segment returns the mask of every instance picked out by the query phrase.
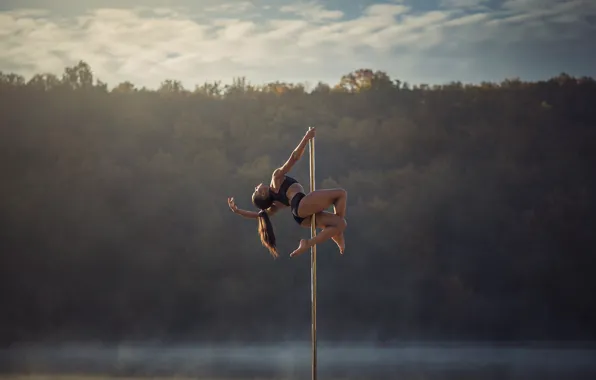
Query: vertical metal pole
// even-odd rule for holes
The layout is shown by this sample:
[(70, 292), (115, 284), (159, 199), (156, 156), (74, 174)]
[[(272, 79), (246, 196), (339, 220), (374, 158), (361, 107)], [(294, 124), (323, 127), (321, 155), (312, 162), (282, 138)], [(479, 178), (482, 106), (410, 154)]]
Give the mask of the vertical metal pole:
[[(311, 321), (312, 357), (312, 380), (317, 380), (317, 372), (316, 368), (317, 362), (317, 350), (316, 327), (316, 287), (317, 283), (316, 278), (316, 244), (311, 247)], [(315, 153), (314, 138), (309, 141), (310, 165), (310, 190), (311, 192), (315, 190)], [(316, 230), (315, 215), (313, 214), (311, 218), (311, 238), (316, 237)], [(309, 130), (313, 128), (310, 126)]]

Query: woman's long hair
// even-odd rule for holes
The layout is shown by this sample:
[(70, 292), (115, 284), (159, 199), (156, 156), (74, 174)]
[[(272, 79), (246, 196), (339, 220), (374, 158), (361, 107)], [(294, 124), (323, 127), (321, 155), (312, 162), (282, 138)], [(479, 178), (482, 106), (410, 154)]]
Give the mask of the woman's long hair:
[(269, 251), (274, 258), (276, 258), (279, 256), (276, 248), (276, 238), (273, 230), (273, 226), (269, 217), (265, 210), (261, 210), (258, 214), (258, 232), (262, 243)]
[(276, 238), (273, 230), (273, 226), (269, 217), (266, 211), (273, 203), (272, 199), (270, 197), (266, 198), (257, 197), (253, 197), (252, 201), (260, 210), (258, 214), (258, 232), (262, 243), (269, 251), (274, 258), (279, 257), (276, 247)]

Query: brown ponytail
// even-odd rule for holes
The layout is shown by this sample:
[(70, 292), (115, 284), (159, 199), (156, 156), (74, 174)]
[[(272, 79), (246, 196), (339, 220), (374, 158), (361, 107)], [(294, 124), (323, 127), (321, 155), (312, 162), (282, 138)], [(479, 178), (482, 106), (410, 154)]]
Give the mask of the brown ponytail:
[(271, 221), (268, 214), (265, 210), (261, 210), (258, 214), (258, 232), (262, 243), (270, 252), (273, 257), (276, 258), (279, 256), (276, 247), (276, 240)]

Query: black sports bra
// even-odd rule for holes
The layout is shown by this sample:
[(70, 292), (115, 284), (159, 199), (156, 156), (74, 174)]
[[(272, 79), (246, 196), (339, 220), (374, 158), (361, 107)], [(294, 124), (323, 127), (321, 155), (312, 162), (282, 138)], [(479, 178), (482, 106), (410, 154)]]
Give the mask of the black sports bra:
[(286, 193), (289, 187), (293, 184), (299, 182), (292, 177), (286, 176), (279, 189), (277, 193), (269, 189), (270, 196), (273, 201), (277, 201), (289, 207), (289, 200)]

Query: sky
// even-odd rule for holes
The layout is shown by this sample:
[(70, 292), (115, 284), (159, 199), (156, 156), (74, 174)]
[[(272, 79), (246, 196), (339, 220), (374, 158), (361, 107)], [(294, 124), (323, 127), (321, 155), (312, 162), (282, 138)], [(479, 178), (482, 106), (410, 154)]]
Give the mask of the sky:
[(0, 71), (20, 74), (28, 78), (37, 73), (53, 73), (58, 75), (81, 60), (88, 62), (96, 76), (111, 87), (128, 80), (138, 87), (156, 88), (165, 79), (179, 80), (187, 89), (216, 79), (228, 84), (234, 77), (243, 77), (255, 84), (277, 81), (304, 83), (313, 87), (319, 80), (334, 85), (343, 75), (361, 68), (386, 71), (392, 78), (415, 84), (436, 84), (457, 81), (476, 83), (519, 77), (524, 80), (546, 79), (563, 72), (578, 76), (596, 76), (596, 0), (248, 0), (1, 0), (0, 5)]

